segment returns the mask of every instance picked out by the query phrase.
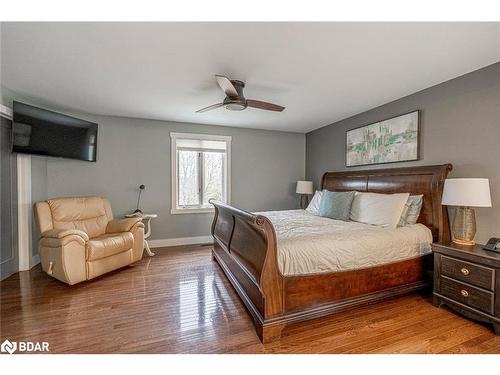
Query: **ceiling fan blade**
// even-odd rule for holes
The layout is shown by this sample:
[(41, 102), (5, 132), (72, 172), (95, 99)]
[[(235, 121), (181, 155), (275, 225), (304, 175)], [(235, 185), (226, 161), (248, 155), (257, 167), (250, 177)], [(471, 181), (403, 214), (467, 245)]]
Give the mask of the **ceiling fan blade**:
[(262, 101), (254, 100), (247, 100), (247, 106), (250, 107), (266, 110), (281, 112), (285, 109), (285, 107), (270, 103)]
[(238, 93), (236, 89), (232, 83), (227, 77), (219, 75), (215, 75), (218, 84), (228, 97), (232, 98), (239, 97)]
[(201, 113), (215, 109), (220, 107), (223, 106), (223, 103), (218, 103), (213, 105), (197, 110), (196, 113)]

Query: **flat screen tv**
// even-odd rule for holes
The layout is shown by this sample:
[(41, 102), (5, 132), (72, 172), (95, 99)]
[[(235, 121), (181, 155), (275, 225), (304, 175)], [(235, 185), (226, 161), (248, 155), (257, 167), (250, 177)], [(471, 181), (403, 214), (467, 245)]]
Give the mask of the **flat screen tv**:
[(12, 152), (76, 159), (95, 162), (96, 160), (97, 142), (97, 124), (18, 102), (14, 102), (13, 109), (12, 141), (13, 143)]

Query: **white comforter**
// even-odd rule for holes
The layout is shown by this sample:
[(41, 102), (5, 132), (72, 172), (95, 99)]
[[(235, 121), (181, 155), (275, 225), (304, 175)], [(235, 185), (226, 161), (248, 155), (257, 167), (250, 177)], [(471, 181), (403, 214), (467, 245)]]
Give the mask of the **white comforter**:
[(275, 227), (277, 237), (279, 266), (282, 273), (287, 276), (342, 271), (364, 268), (395, 262), (423, 255), (431, 252), (432, 233), (426, 226), (419, 224), (393, 229), (389, 229), (360, 223), (340, 221), (316, 216), (304, 210), (288, 210), (263, 212), (259, 213), (269, 218)]

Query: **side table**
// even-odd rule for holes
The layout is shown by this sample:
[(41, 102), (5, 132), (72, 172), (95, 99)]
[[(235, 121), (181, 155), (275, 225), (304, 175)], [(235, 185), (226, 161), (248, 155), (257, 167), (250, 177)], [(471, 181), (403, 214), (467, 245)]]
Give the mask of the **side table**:
[(144, 249), (145, 249), (148, 256), (153, 256), (155, 255), (150, 249), (149, 245), (147, 241), (147, 238), (149, 238), (151, 234), (151, 219), (157, 218), (158, 216), (157, 214), (153, 213), (135, 213), (131, 214), (128, 214), (124, 216), (128, 218), (136, 217), (140, 217), (145, 223), (146, 227), (146, 231), (144, 235)]

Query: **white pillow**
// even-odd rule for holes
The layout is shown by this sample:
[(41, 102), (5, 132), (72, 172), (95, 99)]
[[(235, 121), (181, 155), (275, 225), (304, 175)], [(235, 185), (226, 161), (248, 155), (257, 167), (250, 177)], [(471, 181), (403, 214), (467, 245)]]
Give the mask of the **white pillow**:
[(403, 211), (398, 224), (399, 227), (416, 224), (422, 207), (423, 201), (423, 195), (410, 195), (405, 205)]
[(319, 215), (319, 209), (323, 192), (321, 191), (316, 190), (314, 195), (308, 206), (307, 205), (306, 211), (310, 212), (315, 215)]
[(409, 197), (409, 193), (386, 194), (356, 192), (352, 205), (350, 219), (353, 221), (380, 226), (388, 228), (396, 228), (399, 221), (405, 205)]

